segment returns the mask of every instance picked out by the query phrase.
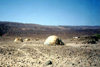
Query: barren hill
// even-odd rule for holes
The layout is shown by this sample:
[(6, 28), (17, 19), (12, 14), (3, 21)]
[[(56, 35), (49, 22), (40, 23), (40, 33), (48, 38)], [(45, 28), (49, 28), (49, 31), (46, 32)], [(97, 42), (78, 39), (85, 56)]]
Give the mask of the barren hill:
[(27, 24), (21, 23), (11, 22), (7, 22), (1, 21), (0, 24), (0, 35), (3, 36), (29, 36), (38, 37), (42, 37), (54, 34), (64, 37), (66, 37), (79, 36), (84, 35), (91, 35), (100, 33), (100, 26), (48, 26), (36, 24)]

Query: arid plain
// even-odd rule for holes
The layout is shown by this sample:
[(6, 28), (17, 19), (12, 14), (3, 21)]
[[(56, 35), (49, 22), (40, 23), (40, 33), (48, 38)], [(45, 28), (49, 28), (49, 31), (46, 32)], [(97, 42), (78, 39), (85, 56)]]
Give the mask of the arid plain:
[(37, 40), (30, 38), (32, 40), (25, 42), (14, 42), (14, 38), (6, 37), (8, 38), (2, 38), (0, 42), (0, 67), (100, 67), (100, 42), (99, 40), (97, 44), (86, 44), (76, 43), (76, 41), (73, 42), (71, 39), (61, 39), (64, 41), (65, 45), (49, 46), (43, 44), (45, 40), (46, 39), (41, 39)]
[[(100, 67), (100, 39), (91, 39), (91, 37), (87, 37), (96, 34), (100, 34), (100, 29), (99, 25), (97, 28), (96, 26), (92, 27), (84, 26), (85, 27), (77, 26), (57, 26), (59, 27), (51, 26), (47, 26), (26, 24), (10, 23), (6, 22), (8, 23), (1, 23), (0, 26), (0, 36), (1, 34), (0, 41), (0, 67)], [(53, 45), (55, 46), (48, 45), (44, 45), (44, 42), (49, 35), (55, 35), (59, 36), (64, 43), (64, 45)], [(14, 42), (14, 41), (16, 37), (21, 37), (23, 41), (18, 42)], [(28, 41), (24, 41), (25, 39), (26, 38), (30, 39)]]

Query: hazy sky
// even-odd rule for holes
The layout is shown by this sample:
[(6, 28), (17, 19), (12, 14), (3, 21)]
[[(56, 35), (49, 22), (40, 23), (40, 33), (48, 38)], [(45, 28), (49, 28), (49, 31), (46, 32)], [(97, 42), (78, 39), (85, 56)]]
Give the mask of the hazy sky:
[(12, 21), (16, 22), (33, 23), (45, 25), (100, 25), (100, 0), (0, 0), (0, 21)]

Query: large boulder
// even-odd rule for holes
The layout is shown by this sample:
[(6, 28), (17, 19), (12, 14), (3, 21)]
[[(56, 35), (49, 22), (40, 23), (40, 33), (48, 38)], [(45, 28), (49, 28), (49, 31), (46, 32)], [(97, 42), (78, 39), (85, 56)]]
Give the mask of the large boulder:
[(64, 45), (64, 44), (60, 38), (57, 36), (54, 35), (50, 36), (45, 40), (44, 45)]

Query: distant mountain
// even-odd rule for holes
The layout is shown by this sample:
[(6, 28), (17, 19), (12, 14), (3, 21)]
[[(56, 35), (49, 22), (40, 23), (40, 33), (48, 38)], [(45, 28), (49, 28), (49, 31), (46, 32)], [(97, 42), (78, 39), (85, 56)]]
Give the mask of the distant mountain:
[(68, 28), (76, 30), (82, 29), (86, 30), (84, 29), (100, 29), (100, 26), (59, 26), (61, 27)]
[(100, 26), (47, 26), (35, 24), (28, 24), (13, 22), (6, 22), (0, 21), (0, 36), (25, 36), (40, 37), (45, 37), (49, 35), (54, 35), (52, 34), (57, 35), (64, 37), (80, 36), (85, 35), (91, 35), (100, 33)]

